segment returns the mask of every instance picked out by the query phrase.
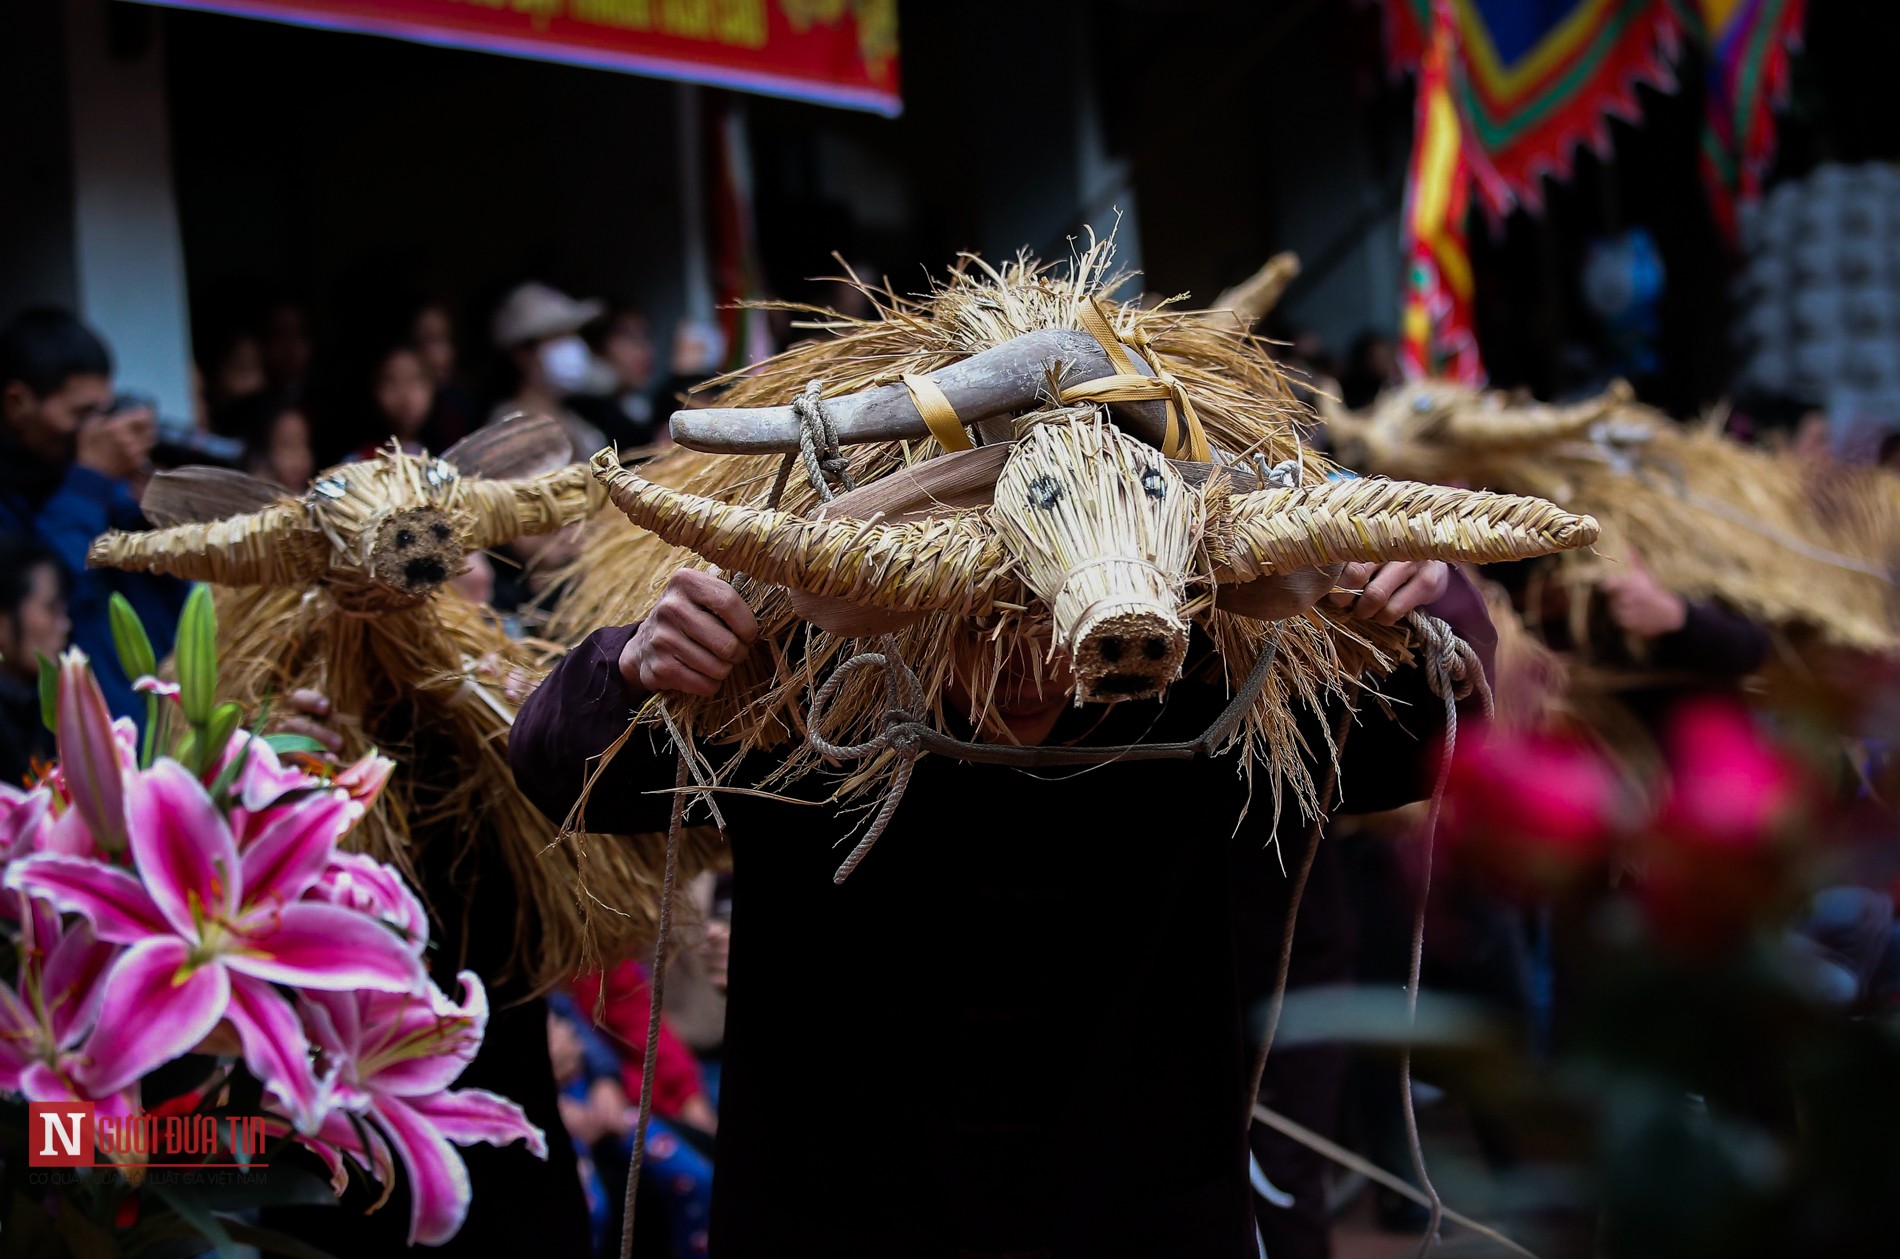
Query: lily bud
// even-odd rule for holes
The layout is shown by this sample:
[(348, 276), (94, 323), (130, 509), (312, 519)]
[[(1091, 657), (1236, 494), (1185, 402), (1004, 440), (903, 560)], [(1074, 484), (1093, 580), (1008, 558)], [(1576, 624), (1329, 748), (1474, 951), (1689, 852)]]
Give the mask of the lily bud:
[(84, 652), (74, 647), (61, 655), (58, 678), (56, 738), (62, 778), (72, 804), (93, 834), (96, 845), (109, 852), (121, 852), (126, 846), (125, 774), (127, 768), (105, 699)]

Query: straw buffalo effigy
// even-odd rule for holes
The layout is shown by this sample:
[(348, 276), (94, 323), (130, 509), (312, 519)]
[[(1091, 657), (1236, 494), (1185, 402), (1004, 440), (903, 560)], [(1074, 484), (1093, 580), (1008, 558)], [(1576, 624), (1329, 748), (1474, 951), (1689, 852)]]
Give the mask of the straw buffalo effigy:
[[(1071, 662), (1078, 704), (1151, 698), (1178, 678), (1191, 632), (1215, 643), (1240, 710), (1207, 750), (1235, 754), (1244, 773), (1265, 766), (1277, 808), (1284, 788), (1310, 814), (1321, 808), (1294, 717), (1410, 657), (1411, 630), (1340, 619), (1319, 604), (1344, 562), (1402, 559), (1505, 560), (1590, 544), (1596, 524), (1539, 500), (1399, 481), (1343, 479), (1299, 438), (1300, 410), (1269, 356), (1231, 311), (1194, 313), (1113, 302), (1106, 246), (1095, 246), (1058, 272), (1022, 258), (999, 269), (968, 258), (931, 294), (913, 300), (870, 289), (876, 316), (858, 321), (818, 312), (820, 336), (731, 381), (716, 407), (677, 413), (672, 433), (686, 449), (634, 471), (603, 451), (593, 467), (636, 530), (597, 521), (555, 624), (561, 637), (643, 616), (672, 571), (685, 564), (734, 574), (762, 625), (759, 644), (714, 697), (654, 697), (633, 720), (673, 736), (698, 788), (714, 789), (749, 750), (789, 747), (766, 787), (832, 769), (838, 800), (884, 799), (842, 878), (888, 816), (917, 754), (981, 755), (952, 735), (952, 714), (986, 732), (997, 679), (1008, 661)], [(968, 711), (950, 714), (951, 670), (971, 680)]]
[(531, 646), (511, 642), (489, 612), (444, 586), (465, 567), (467, 553), (577, 523), (601, 504), (600, 490), (583, 465), (565, 464), (567, 445), (556, 423), (521, 419), (483, 431), (435, 458), (387, 451), (322, 472), (301, 496), (239, 474), (199, 468), (159, 475), (143, 503), (155, 531), (106, 534), (92, 547), (93, 564), (158, 572), (218, 586), (221, 695), (253, 711), (302, 687), (330, 698), (350, 758), (377, 747), (398, 759), (398, 773), (353, 837), (367, 852), (413, 873), (421, 842), (455, 844), (455, 853), (431, 854), (445, 865), (472, 860), (477, 835), (492, 835), (519, 902), (518, 940), (534, 943), (516, 962), (538, 982), (549, 983), (629, 948), (650, 924), (654, 897), (621, 843), (557, 842), (556, 831), (521, 794), (509, 772), (505, 745), (515, 709), (510, 682), (533, 676), (539, 662)]
[[(1684, 425), (1637, 403), (1620, 383), (1599, 398), (1564, 406), (1512, 402), (1503, 395), (1440, 382), (1420, 382), (1392, 392), (1358, 415), (1333, 408), (1326, 418), (1341, 459), (1361, 470), (1540, 496), (1600, 521), (1603, 534), (1594, 554), (1569, 554), (1556, 559), (1555, 580), (1581, 593), (1633, 552), (1663, 586), (1692, 599), (1715, 598), (1796, 640), (1830, 648), (1888, 653), (1900, 647), (1900, 593), (1894, 577), (1900, 557), (1900, 479), (1881, 469), (1756, 450), (1724, 438), (1712, 424)], [(1571, 599), (1573, 640), (1585, 642), (1587, 598)]]

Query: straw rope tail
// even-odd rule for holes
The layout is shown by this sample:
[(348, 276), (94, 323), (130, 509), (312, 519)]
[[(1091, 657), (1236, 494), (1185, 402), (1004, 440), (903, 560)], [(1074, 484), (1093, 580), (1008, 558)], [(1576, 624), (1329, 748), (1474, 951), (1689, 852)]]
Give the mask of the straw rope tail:
[(623, 1207), (623, 1227), (620, 1250), (620, 1259), (632, 1259), (637, 1191), (645, 1159), (660, 1028), (672, 912), (685, 810), (688, 799), (689, 763), (684, 746), (678, 752), (675, 791), (666, 844), (662, 890), (649, 995), (650, 1005), (637, 1120)]
[[(1431, 884), (1436, 831), (1458, 737), (1458, 702), (1475, 692), (1480, 695), (1487, 720), (1494, 714), (1494, 698), (1475, 652), (1443, 621), (1415, 610), (1408, 619), (1422, 641), (1428, 686), (1445, 704), (1444, 750), (1434, 784), (1423, 834), (1423, 863), (1412, 934), (1406, 993), (1407, 1028), (1415, 1025), (1421, 975), (1425, 920)], [(1434, 1249), (1445, 1214), (1445, 1206), (1428, 1173), (1418, 1126), (1412, 1086), (1412, 1046), (1409, 1034), (1401, 1055), (1402, 1106), (1413, 1169), (1429, 1202), (1429, 1221), (1416, 1255), (1423, 1259)]]

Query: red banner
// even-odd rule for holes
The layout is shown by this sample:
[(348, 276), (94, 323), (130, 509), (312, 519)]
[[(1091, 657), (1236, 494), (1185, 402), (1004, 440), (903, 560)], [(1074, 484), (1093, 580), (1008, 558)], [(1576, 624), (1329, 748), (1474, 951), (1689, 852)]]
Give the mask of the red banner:
[(902, 110), (898, 84), (897, 0), (141, 0), (146, 3), (250, 17), (312, 27), (384, 35), (416, 42), (653, 75), (896, 115)]

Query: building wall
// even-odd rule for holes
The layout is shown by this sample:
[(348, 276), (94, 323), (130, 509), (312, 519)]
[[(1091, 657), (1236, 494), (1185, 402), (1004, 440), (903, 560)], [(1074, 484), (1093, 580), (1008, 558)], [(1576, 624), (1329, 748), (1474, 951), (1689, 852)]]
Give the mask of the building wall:
[(0, 320), (28, 306), (48, 304), (74, 310), (104, 336), (114, 351), (119, 385), (154, 396), (166, 417), (190, 415), (189, 347), (183, 269), (170, 170), (162, 46), (150, 11), (100, 0), (11, 0), (0, 7), (0, 169), (6, 172), (5, 194), (0, 197)]

